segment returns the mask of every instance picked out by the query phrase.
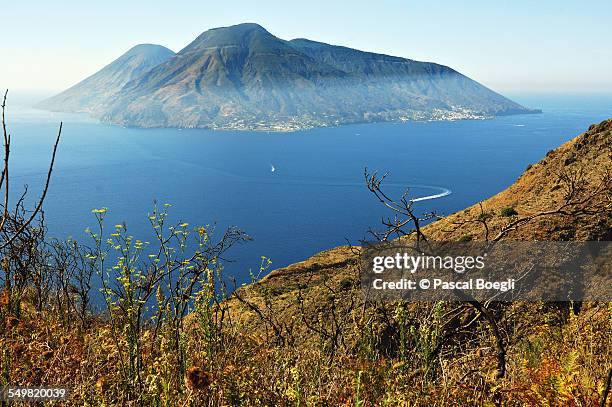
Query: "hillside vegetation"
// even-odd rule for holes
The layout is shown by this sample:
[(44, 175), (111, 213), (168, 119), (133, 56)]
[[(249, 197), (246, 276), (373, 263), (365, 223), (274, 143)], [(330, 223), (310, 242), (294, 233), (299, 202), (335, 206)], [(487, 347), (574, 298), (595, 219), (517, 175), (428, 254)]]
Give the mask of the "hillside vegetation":
[[(167, 225), (165, 208), (155, 209), (150, 218), (156, 239), (141, 241), (129, 236), (123, 224), (104, 231), (105, 208), (94, 211), (99, 227), (92, 230), (92, 248), (80, 247), (73, 242), (44, 245), (31, 236), (42, 229), (31, 228), (3, 252), (0, 303), (0, 384), (71, 384), (72, 394), (67, 405), (236, 405), (261, 406), (284, 405), (426, 406), (507, 405), (596, 406), (609, 401), (612, 348), (612, 306), (608, 303), (464, 303), (454, 302), (418, 303), (365, 301), (359, 285), (359, 247), (341, 247), (322, 252), (305, 261), (267, 273), (271, 263), (265, 257), (252, 283), (225, 295), (221, 262), (226, 248), (248, 238), (234, 228), (221, 234), (206, 226)], [(555, 150), (528, 169), (510, 188), (472, 207), (405, 234), (401, 239), (413, 239), (417, 233), (437, 240), (609, 240), (611, 228), (612, 121), (605, 121)], [(106, 311), (93, 314), (87, 304), (93, 276), (102, 279)], [(200, 247), (192, 254), (185, 246), (186, 239), (195, 239)]]

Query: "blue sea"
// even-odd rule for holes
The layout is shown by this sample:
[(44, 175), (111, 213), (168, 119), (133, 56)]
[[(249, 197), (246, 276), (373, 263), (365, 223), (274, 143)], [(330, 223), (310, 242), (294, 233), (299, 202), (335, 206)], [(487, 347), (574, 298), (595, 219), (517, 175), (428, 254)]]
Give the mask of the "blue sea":
[(11, 166), (13, 199), (28, 185), (30, 199), (37, 198), (44, 180), (59, 121), (64, 120), (64, 128), (45, 208), (48, 235), (61, 239), (72, 237), (88, 244), (85, 228), (96, 224), (91, 209), (108, 206), (107, 226), (125, 221), (131, 234), (142, 240), (151, 240), (153, 236), (147, 219), (154, 202), (171, 204), (171, 219), (195, 225), (216, 224), (219, 233), (228, 225), (238, 226), (254, 239), (230, 250), (226, 271), (241, 283), (247, 280), (250, 269), (258, 269), (261, 255), (270, 258), (274, 268), (282, 267), (329, 248), (366, 238), (369, 228), (380, 229), (380, 218), (389, 214), (368, 191), (364, 183), (364, 168), (388, 173), (387, 192), (399, 198), (404, 188), (410, 188), (410, 197), (446, 196), (417, 202), (418, 211), (448, 214), (462, 209), (505, 189), (532, 163), (539, 161), (547, 152), (581, 133), (589, 126), (612, 116), (612, 95), (517, 94), (510, 97), (526, 106), (543, 109), (543, 114), (510, 116), (481, 121), (382, 123), (351, 125), (289, 133), (235, 132), (188, 129), (136, 129), (100, 124), (81, 115), (52, 114), (9, 103), (9, 126), (12, 138)]

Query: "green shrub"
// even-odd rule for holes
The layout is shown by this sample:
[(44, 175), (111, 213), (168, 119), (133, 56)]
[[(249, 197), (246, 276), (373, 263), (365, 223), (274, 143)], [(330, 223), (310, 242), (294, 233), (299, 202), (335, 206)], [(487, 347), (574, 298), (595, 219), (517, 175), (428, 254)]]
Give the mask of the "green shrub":
[(487, 212), (483, 212), (479, 214), (477, 218), (479, 220), (487, 220), (491, 218), (493, 216), (489, 213)]
[(345, 278), (340, 282), (340, 286), (342, 290), (346, 291), (350, 290), (353, 286), (354, 284), (353, 280), (349, 278)]
[(508, 217), (518, 215), (518, 213), (513, 207), (509, 206), (508, 207), (504, 207), (501, 211), (501, 216)]

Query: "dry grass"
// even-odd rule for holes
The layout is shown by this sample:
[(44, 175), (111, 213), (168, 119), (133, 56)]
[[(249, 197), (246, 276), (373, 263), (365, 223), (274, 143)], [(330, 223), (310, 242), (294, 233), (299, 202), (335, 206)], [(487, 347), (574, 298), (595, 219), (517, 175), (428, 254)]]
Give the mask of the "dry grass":
[[(154, 332), (152, 324), (146, 324), (138, 331), (142, 365), (137, 369), (143, 388), (135, 393), (132, 388), (135, 378), (125, 378), (120, 371), (121, 356), (130, 346), (125, 337), (116, 333), (107, 317), (92, 316), (87, 326), (62, 318), (53, 307), (37, 310), (35, 296), (29, 291), (22, 299), (22, 313), (17, 317), (1, 310), (6, 306), (0, 293), (0, 368), (3, 383), (26, 385), (71, 384), (73, 390), (69, 405), (226, 405), (271, 406), (275, 405), (436, 406), (498, 405), (517, 406), (595, 406), (601, 403), (612, 358), (612, 305), (603, 303), (582, 303), (578, 313), (570, 304), (520, 303), (491, 305), (507, 347), (507, 371), (498, 378), (496, 346), (491, 327), (474, 308), (462, 303), (400, 303), (374, 304), (364, 303), (359, 287), (358, 248), (340, 247), (320, 253), (307, 260), (270, 273), (264, 278), (239, 290), (228, 300), (198, 308), (184, 319), (177, 349), (184, 349), (186, 368), (183, 375), (177, 375), (176, 333), (167, 325)], [(470, 221), (485, 217), (492, 234), (500, 231), (511, 219), (550, 210), (562, 203), (563, 191), (558, 176), (568, 170), (587, 169), (581, 195), (593, 189), (611, 159), (608, 153), (612, 123), (608, 120), (556, 150), (526, 171), (512, 187), (481, 203), (428, 226), (424, 233), (436, 239), (483, 238), (482, 223)], [(583, 218), (556, 214), (529, 221), (503, 239), (583, 240), (595, 237), (605, 239), (610, 236), (610, 211)], [(518, 214), (503, 213), (502, 208), (513, 208)]]

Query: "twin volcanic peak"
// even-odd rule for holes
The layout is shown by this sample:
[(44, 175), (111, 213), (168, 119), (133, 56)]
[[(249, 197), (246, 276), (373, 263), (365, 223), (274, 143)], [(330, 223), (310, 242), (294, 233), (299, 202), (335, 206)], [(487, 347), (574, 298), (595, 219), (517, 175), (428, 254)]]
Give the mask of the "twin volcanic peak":
[(279, 39), (257, 24), (242, 24), (205, 31), (177, 54), (157, 45), (138, 45), (100, 71), (60, 94), (41, 102), (40, 107), (55, 111), (87, 112), (103, 121), (127, 126), (150, 127), (179, 127), (248, 130), (266, 130), (287, 131), (348, 123), (378, 121), (439, 120), (487, 118), (497, 115), (533, 113), (538, 111), (525, 108), (446, 66), (357, 50), (303, 39), (285, 40)]

